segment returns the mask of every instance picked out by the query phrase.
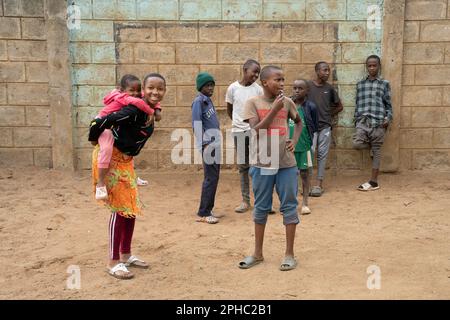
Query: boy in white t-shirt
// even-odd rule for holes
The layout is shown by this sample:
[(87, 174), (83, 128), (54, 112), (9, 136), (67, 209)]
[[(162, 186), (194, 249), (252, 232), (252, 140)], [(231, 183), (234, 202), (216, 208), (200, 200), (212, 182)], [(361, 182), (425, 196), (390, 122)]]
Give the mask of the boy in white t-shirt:
[(263, 94), (263, 89), (256, 82), (259, 76), (260, 70), (260, 65), (256, 60), (248, 59), (243, 66), (243, 78), (239, 81), (233, 82), (228, 88), (226, 94), (227, 112), (232, 122), (232, 132), (234, 140), (234, 145), (237, 151), (237, 162), (240, 175), (241, 183), (242, 202), (239, 206), (235, 208), (235, 212), (242, 213), (248, 211), (250, 207), (249, 176), (249, 151), (250, 125), (242, 120), (244, 106), (247, 100), (255, 96), (259, 96)]

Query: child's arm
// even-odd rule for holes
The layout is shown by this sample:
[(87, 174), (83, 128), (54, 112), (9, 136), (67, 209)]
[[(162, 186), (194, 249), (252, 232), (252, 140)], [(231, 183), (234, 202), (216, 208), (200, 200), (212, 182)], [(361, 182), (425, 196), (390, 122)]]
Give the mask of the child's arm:
[(202, 150), (204, 129), (202, 123), (202, 106), (200, 101), (199, 100), (195, 100), (192, 106), (192, 127), (194, 132), (195, 142), (197, 147), (200, 151)]
[(156, 121), (160, 121), (162, 117), (161, 116), (161, 109), (160, 107), (158, 108), (155, 107), (154, 113), (155, 119)]
[(386, 128), (392, 120), (393, 118), (393, 112), (391, 100), (391, 91), (389, 82), (387, 82), (386, 85), (383, 96), (383, 101), (385, 108), (386, 119), (383, 125)]
[(232, 86), (229, 86), (228, 88), (225, 96), (225, 100), (227, 104), (227, 113), (230, 119), (232, 120), (233, 106), (234, 100), (233, 102), (233, 97)]
[(133, 97), (128, 95), (127, 95), (122, 98), (124, 99), (117, 100), (125, 106), (129, 105), (130, 104), (135, 106), (146, 113), (150, 115), (153, 115), (154, 113), (154, 109), (149, 106), (145, 101), (140, 98)]
[(333, 99), (332, 103), (333, 107), (331, 111), (332, 116), (333, 116), (343, 111), (343, 106), (341, 101), (337, 92), (333, 87), (332, 89), (333, 94), (332, 99)]
[(286, 147), (288, 151), (293, 152), (295, 151), (295, 147), (301, 134), (302, 128), (302, 123), (299, 115), (294, 104), (292, 103), (290, 107), (289, 113), (289, 117), (294, 121), (295, 125), (294, 129), (294, 133), (292, 139), (287, 139), (286, 143)]

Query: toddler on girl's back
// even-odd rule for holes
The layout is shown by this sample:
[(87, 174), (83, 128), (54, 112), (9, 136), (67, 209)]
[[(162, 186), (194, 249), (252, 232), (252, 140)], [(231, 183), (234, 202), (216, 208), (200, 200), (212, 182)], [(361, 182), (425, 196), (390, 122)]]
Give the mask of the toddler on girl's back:
[[(119, 89), (115, 89), (104, 97), (103, 101), (105, 105), (100, 111), (97, 118), (101, 118), (119, 110), (123, 107), (131, 104), (148, 114), (155, 117), (158, 122), (161, 118), (160, 114), (161, 108), (159, 103), (152, 108), (145, 101), (141, 99), (142, 95), (141, 90), (141, 82), (136, 76), (128, 74), (121, 78)], [(98, 157), (98, 169), (99, 173), (98, 182), (96, 188), (96, 194), (95, 196), (97, 200), (105, 200), (108, 196), (104, 180), (107, 175), (112, 153), (114, 142), (114, 138), (111, 130), (107, 129), (99, 137), (98, 142), (100, 149)], [(137, 178), (137, 183), (141, 185), (147, 184), (148, 183), (144, 180)]]

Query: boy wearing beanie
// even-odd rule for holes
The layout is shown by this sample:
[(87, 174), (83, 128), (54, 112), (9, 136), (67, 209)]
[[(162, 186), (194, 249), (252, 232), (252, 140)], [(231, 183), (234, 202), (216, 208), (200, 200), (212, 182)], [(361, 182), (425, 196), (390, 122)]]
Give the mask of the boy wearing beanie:
[(196, 146), (202, 155), (202, 159), (204, 172), (204, 180), (202, 185), (202, 189), (199, 209), (197, 213), (198, 217), (196, 221), (212, 224), (219, 222), (218, 216), (213, 214), (212, 210), (214, 206), (215, 197), (219, 179), (221, 151), (220, 152), (221, 140), (220, 127), (215, 108), (210, 97), (214, 94), (215, 80), (211, 75), (205, 72), (202, 72), (197, 75), (196, 82), (196, 87), (199, 92), (192, 104), (192, 125), (194, 132)]

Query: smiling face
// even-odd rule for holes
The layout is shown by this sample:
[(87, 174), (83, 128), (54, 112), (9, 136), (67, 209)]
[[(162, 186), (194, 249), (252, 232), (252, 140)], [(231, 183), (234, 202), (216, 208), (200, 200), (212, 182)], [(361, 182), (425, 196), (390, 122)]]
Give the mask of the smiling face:
[(256, 64), (252, 64), (251, 66), (245, 69), (244, 70), (244, 74), (243, 79), (244, 85), (250, 85), (254, 83), (258, 78), (260, 73), (260, 66)]
[(293, 86), (293, 96), (294, 100), (300, 100), (306, 97), (306, 96), (308, 92), (308, 86), (304, 80), (295, 80)]
[(368, 72), (371, 77), (377, 77), (379, 72), (380, 66), (377, 58), (370, 58), (369, 60), (368, 58), (366, 65)]
[(166, 86), (164, 80), (158, 77), (150, 77), (145, 81), (144, 86), (144, 96), (145, 100), (150, 104), (148, 105), (154, 106), (162, 100), (166, 92)]
[(214, 88), (215, 86), (214, 82), (208, 82), (201, 88), (200, 92), (205, 95), (205, 96), (210, 97), (212, 96), (214, 92)]
[(278, 69), (274, 69), (270, 71), (271, 72), (267, 75), (266, 79), (261, 80), (262, 84), (266, 91), (272, 97), (274, 97), (278, 95), (284, 91), (284, 84), (285, 80), (283, 71)]

